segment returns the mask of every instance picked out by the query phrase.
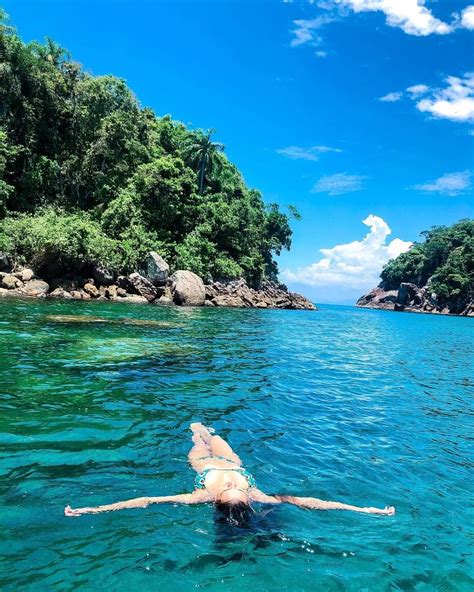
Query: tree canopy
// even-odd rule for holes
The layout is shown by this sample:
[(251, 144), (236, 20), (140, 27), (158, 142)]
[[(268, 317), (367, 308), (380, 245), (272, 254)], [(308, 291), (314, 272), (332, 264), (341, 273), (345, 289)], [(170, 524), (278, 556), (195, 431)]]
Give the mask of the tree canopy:
[(420, 243), (416, 243), (406, 252), (386, 264), (381, 274), (382, 285), (386, 290), (397, 289), (402, 282), (409, 282), (421, 286), (429, 285), (430, 289), (442, 303), (454, 300), (466, 301), (474, 299), (474, 220), (465, 219), (449, 227), (443, 226), (434, 227), (430, 230), (421, 233), (425, 240)]
[(190, 130), (169, 116), (157, 117), (152, 110), (142, 107), (124, 81), (113, 76), (91, 76), (53, 41), (24, 43), (0, 14), (0, 248), (18, 263), (42, 262), (46, 267), (48, 256), (70, 271), (89, 262), (105, 265), (118, 273), (134, 270), (147, 250), (158, 250), (174, 266), (187, 268), (208, 279), (243, 277), (255, 284), (266, 278), (275, 279), (278, 271), (274, 256), (291, 245), (290, 219), (298, 215), (292, 208), (286, 214), (275, 204), (265, 204), (259, 191), (247, 187), (240, 173), (224, 154), (224, 146), (211, 138), (213, 130)]

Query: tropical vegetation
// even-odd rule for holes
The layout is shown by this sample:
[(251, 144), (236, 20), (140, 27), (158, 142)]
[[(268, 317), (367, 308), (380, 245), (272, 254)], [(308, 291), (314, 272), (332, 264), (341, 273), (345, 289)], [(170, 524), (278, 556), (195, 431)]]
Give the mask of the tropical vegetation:
[(402, 282), (413, 283), (420, 287), (428, 285), (431, 291), (441, 303), (455, 300), (466, 301), (474, 299), (474, 220), (464, 219), (450, 226), (438, 226), (421, 233), (425, 240), (420, 243), (416, 243), (407, 251), (385, 265), (381, 274), (383, 288), (389, 290), (397, 289)]
[(285, 213), (275, 204), (265, 204), (259, 191), (247, 187), (241, 174), (225, 155), (223, 145), (213, 140), (213, 131), (191, 130), (169, 116), (159, 117), (149, 108), (143, 108), (123, 80), (112, 76), (94, 76), (88, 73), (53, 41), (24, 43), (2, 14), (0, 35), (0, 249), (16, 262), (34, 264), (38, 272), (51, 273), (75, 271), (89, 265), (100, 264), (117, 273), (135, 270), (146, 252), (152, 249), (161, 253), (175, 267), (190, 269), (207, 279), (244, 277), (254, 285), (266, 278), (275, 279), (278, 271), (274, 256), (291, 246), (290, 219), (299, 215), (292, 207)]

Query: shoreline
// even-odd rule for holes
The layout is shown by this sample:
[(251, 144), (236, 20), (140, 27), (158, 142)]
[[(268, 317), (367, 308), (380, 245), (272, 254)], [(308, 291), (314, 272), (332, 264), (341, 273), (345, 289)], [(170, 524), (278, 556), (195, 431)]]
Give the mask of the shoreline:
[(164, 281), (153, 283), (145, 277), (137, 273), (101, 281), (97, 274), (95, 278), (56, 278), (49, 282), (42, 279), (27, 268), (19, 271), (0, 272), (0, 298), (31, 300), (35, 299), (48, 300), (71, 300), (93, 302), (118, 302), (136, 304), (151, 304), (159, 306), (174, 306), (187, 307), (191, 306), (215, 308), (247, 308), (293, 310), (317, 310), (316, 306), (302, 295), (287, 291), (285, 287), (274, 282), (266, 282), (258, 289), (249, 287), (243, 279), (226, 282), (214, 282), (210, 284), (204, 284), (199, 276), (189, 271), (179, 270)]

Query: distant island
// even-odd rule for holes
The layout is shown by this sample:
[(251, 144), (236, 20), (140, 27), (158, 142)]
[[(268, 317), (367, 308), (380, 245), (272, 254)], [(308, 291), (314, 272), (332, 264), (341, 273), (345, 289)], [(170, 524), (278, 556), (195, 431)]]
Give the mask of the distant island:
[(381, 283), (370, 292), (361, 297), (357, 302), (357, 307), (378, 308), (388, 310), (474, 316), (474, 220), (465, 219), (449, 227), (441, 226), (421, 233), (425, 240), (420, 243), (416, 243), (407, 251), (385, 265), (381, 274)]
[[(151, 279), (140, 272), (158, 255), (172, 271), (186, 271), (202, 279), (204, 284), (214, 286), (206, 300), (212, 305), (249, 306), (315, 309), (313, 304), (298, 295), (290, 295), (284, 285), (278, 283), (278, 268), (274, 256), (291, 247), (291, 220), (300, 216), (291, 205), (285, 214), (276, 203), (265, 204), (259, 191), (247, 187), (239, 170), (224, 154), (224, 146), (213, 140), (213, 130), (192, 130), (168, 116), (158, 117), (150, 108), (142, 108), (124, 81), (113, 76), (92, 76), (53, 41), (24, 43), (7, 21), (5, 13), (0, 13), (0, 53), (2, 60), (2, 83), (0, 87), (0, 246), (0, 290), (3, 295), (17, 293), (28, 295), (70, 294), (75, 298), (118, 298), (134, 295), (154, 301), (165, 295), (142, 286)], [(28, 281), (44, 282), (28, 287)]]

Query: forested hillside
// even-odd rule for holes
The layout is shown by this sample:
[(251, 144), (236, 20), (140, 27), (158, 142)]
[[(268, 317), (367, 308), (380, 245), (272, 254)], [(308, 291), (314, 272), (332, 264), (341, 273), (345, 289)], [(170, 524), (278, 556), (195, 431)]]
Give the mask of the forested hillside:
[(223, 146), (212, 139), (212, 131), (190, 130), (168, 116), (158, 118), (151, 109), (142, 107), (124, 81), (113, 76), (94, 76), (88, 73), (53, 41), (25, 43), (2, 17), (0, 45), (0, 249), (13, 261), (31, 266), (46, 277), (82, 269), (92, 264), (101, 264), (117, 274), (135, 270), (144, 254), (151, 250), (157, 251), (175, 267), (192, 270), (205, 279), (244, 277), (252, 284), (276, 277), (277, 267), (273, 256), (291, 245), (290, 217), (299, 215), (291, 207), (287, 215), (275, 204), (265, 204), (260, 193), (247, 187), (240, 173), (225, 155)]
[(407, 251), (385, 265), (381, 273), (382, 281), (378, 287), (358, 300), (358, 305), (379, 308), (394, 308), (398, 310), (421, 310), (429, 312), (446, 312), (469, 315), (474, 314), (474, 220), (465, 219), (448, 227), (444, 226), (436, 227), (421, 233), (425, 240), (415, 244)]

